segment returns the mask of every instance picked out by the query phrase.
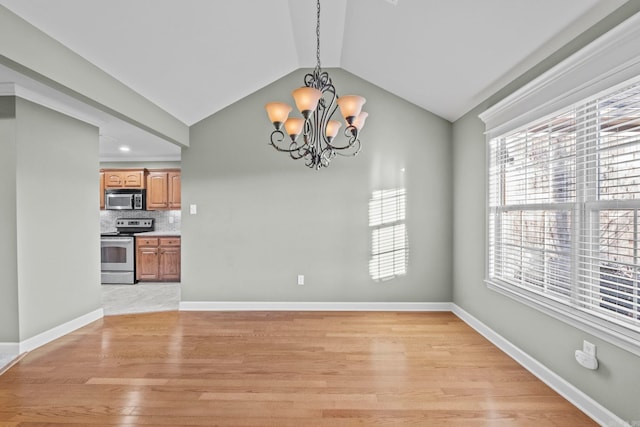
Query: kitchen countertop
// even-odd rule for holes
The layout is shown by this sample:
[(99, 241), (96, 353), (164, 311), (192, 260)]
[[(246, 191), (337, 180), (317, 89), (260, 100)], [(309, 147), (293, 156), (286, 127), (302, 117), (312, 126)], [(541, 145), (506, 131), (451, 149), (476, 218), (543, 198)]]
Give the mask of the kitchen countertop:
[(182, 232), (178, 231), (153, 231), (151, 232), (147, 232), (135, 233), (134, 236), (139, 237), (148, 237), (159, 236), (176, 237), (180, 237)]

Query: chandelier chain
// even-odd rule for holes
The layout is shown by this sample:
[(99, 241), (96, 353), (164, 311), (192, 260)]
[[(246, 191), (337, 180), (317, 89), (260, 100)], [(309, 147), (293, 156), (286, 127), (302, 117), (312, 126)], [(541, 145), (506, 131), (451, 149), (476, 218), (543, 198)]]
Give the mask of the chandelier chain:
[(320, 64), (320, 0), (317, 0), (317, 24), (316, 28), (317, 44), (317, 50), (316, 55), (317, 63), (316, 67), (319, 71), (321, 67)]

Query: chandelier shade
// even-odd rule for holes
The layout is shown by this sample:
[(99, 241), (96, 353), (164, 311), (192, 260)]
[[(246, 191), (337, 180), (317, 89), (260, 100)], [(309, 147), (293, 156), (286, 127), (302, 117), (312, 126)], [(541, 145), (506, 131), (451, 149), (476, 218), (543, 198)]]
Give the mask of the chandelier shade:
[(288, 118), (285, 123), (285, 129), (287, 133), (290, 137), (293, 143), (295, 142), (300, 134), (301, 134), (304, 126), (304, 119), (298, 118)]
[(319, 101), (322, 96), (322, 92), (318, 89), (307, 87), (301, 87), (291, 92), (294, 99), (296, 106), (302, 115), (307, 119), (316, 109)]
[(361, 112), (356, 118), (353, 123), (353, 126), (357, 128), (359, 130), (361, 130), (364, 125), (366, 120), (368, 116), (368, 112)]
[(347, 123), (352, 124), (355, 119), (361, 112), (363, 106), (366, 101), (363, 97), (355, 95), (349, 95), (338, 98), (337, 103), (340, 108), (341, 113)]
[(282, 126), (287, 120), (289, 114), (292, 110), (292, 107), (284, 103), (278, 102), (271, 102), (266, 105), (265, 108), (268, 114), (270, 120), (279, 131)]
[(329, 141), (331, 141), (335, 138), (338, 133), (340, 128), (343, 124), (338, 121), (334, 120), (329, 120), (329, 121), (326, 128), (326, 136)]
[[(287, 153), (295, 160), (304, 159), (307, 166), (318, 170), (329, 165), (331, 161), (338, 154), (345, 156), (356, 156), (362, 147), (359, 136), (368, 114), (361, 110), (366, 101), (364, 97), (356, 95), (338, 96), (329, 74), (320, 68), (320, 0), (317, 0), (316, 33), (316, 66), (312, 73), (304, 75), (304, 86), (296, 89), (291, 93), (297, 109), (303, 117), (288, 117), (294, 108), (283, 102), (270, 102), (265, 106), (269, 119), (275, 128), (272, 132), (269, 143), (278, 151)], [(346, 124), (343, 142), (336, 142), (342, 123), (331, 118), (339, 107)]]

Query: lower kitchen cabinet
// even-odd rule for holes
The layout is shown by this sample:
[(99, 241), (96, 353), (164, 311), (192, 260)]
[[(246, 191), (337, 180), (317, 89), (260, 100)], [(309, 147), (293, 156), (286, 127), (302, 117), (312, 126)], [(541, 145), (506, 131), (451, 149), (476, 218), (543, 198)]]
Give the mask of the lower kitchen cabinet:
[(159, 238), (136, 238), (136, 279), (139, 281), (159, 281)]
[(164, 281), (180, 282), (180, 268), (181, 254), (180, 239), (161, 239), (159, 251), (159, 266), (160, 276), (159, 280)]
[(136, 237), (136, 277), (138, 281), (163, 281), (180, 282), (181, 251), (181, 241), (180, 237), (161, 237)]

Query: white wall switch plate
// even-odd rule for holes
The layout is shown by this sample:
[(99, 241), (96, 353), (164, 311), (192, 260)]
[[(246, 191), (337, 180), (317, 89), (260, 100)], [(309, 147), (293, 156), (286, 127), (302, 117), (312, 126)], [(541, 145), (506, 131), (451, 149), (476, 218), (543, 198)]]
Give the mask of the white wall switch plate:
[(304, 285), (304, 275), (298, 275), (297, 277), (297, 281), (298, 285)]
[(196, 215), (197, 213), (197, 205), (195, 204), (191, 204), (190, 207), (190, 214), (192, 215)]

